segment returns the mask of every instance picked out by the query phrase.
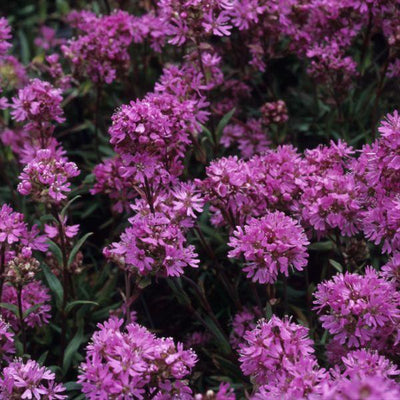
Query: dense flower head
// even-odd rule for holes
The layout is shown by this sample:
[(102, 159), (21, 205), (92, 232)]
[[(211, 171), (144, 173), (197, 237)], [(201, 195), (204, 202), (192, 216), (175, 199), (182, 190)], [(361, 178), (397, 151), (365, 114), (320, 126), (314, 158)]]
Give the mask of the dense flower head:
[(50, 136), (53, 131), (53, 122), (61, 123), (65, 121), (61, 105), (62, 99), (61, 90), (53, 87), (49, 82), (42, 81), (38, 79), (34, 79), (26, 86), (18, 91), (18, 95), (13, 98), (12, 106), (13, 110), (11, 113), (14, 119), (19, 122), (26, 122), (26, 129), (36, 132), (43, 136)]
[[(265, 208), (272, 210), (279, 210), (289, 214), (294, 206), (295, 202), (301, 195), (306, 186), (309, 169), (308, 165), (301, 157), (296, 148), (290, 145), (285, 145), (264, 152), (264, 153), (249, 160), (248, 164), (250, 169), (255, 193), (258, 197), (255, 203), (260, 215), (263, 215)], [(253, 193), (251, 197), (255, 198)]]
[(213, 221), (215, 225), (222, 225), (225, 218), (232, 226), (236, 225), (236, 220), (240, 215), (244, 213), (243, 207), (248, 203), (248, 197), (246, 192), (251, 186), (251, 179), (250, 170), (247, 165), (246, 162), (236, 156), (232, 156), (212, 161), (206, 169), (207, 178), (199, 183), (205, 196), (205, 200), (210, 202), (212, 211), (216, 213), (213, 217)]
[(36, 157), (27, 164), (20, 176), (20, 182), (18, 186), (18, 191), (23, 195), (31, 195), (33, 199), (39, 202), (59, 204), (66, 198), (67, 193), (71, 191), (69, 179), (78, 176), (80, 173), (75, 163), (69, 162), (64, 158), (57, 158), (50, 149), (42, 149), (37, 152)]
[(245, 333), (244, 337), (245, 341), (241, 344), (239, 349), (241, 368), (244, 374), (251, 377), (256, 384), (260, 385), (271, 384), (271, 385), (284, 379), (291, 375), (291, 370), (297, 368), (301, 371), (301, 364), (314, 361), (312, 342), (308, 337), (308, 329), (292, 322), (286, 318), (282, 320), (274, 316), (268, 321), (261, 319), (255, 328)]
[(7, 52), (11, 46), (11, 43), (9, 42), (11, 38), (11, 29), (8, 22), (6, 18), (2, 17), (0, 19), (0, 58), (1, 58), (8, 53)]
[(346, 171), (346, 167), (352, 160), (355, 150), (345, 142), (338, 140), (338, 142), (331, 141), (328, 145), (320, 145), (315, 148), (305, 150), (304, 155), (310, 173), (320, 175), (333, 170), (338, 173), (340, 172), (344, 173)]
[[(31, 328), (40, 327), (46, 324), (48, 324), (51, 318), (51, 307), (50, 303), (51, 297), (47, 288), (38, 280), (33, 280), (32, 282), (25, 284), (22, 288), (21, 296), (22, 304), (22, 311), (25, 312), (35, 306), (35, 309), (30, 312), (24, 319), (24, 323)], [(7, 284), (3, 286), (2, 299), (2, 303), (12, 304), (17, 307), (18, 306), (17, 295), (17, 289), (13, 286)], [(5, 320), (11, 325), (14, 330), (20, 330), (20, 321), (15, 314), (7, 309), (2, 309), (1, 314)]]
[(332, 279), (319, 284), (315, 296), (315, 309), (320, 316), (322, 326), (330, 332), (340, 344), (346, 345), (350, 348), (357, 348), (361, 346), (367, 346), (380, 350), (390, 350), (389, 348), (385, 349), (388, 341), (398, 342), (398, 330), (400, 314), (399, 306), (399, 295), (392, 284), (379, 276), (374, 269), (367, 267), (365, 275), (361, 275), (348, 273), (335, 275)]
[(132, 16), (123, 11), (119, 10), (107, 15), (98, 17), (88, 11), (74, 12), (69, 15), (69, 20), (80, 32), (79, 36), (61, 47), (63, 52), (64, 56), (70, 60), (78, 76), (86, 76), (94, 82), (110, 84), (116, 79), (119, 72), (125, 72), (129, 66), (129, 54), (128, 49), (133, 39), (133, 33)]
[(0, 316), (0, 363), (6, 362), (10, 362), (15, 352), (14, 339), (14, 334), (11, 330), (9, 324), (7, 323)]
[(113, 144), (118, 153), (129, 153), (138, 152), (156, 156), (164, 161), (166, 167), (169, 167), (176, 157), (183, 157), (185, 149), (190, 143), (190, 134), (196, 130), (196, 123), (193, 111), (193, 104), (189, 101), (180, 102), (175, 96), (164, 93), (162, 94), (149, 94), (142, 100), (133, 101), (128, 105), (123, 105), (120, 110), (115, 113), (112, 118), (112, 125), (109, 130), (111, 138), (109, 143)]
[(280, 273), (288, 277), (290, 268), (301, 270), (306, 266), (308, 257), (306, 248), (309, 242), (301, 226), (294, 220), (281, 212), (268, 212), (265, 216), (259, 219), (250, 219), (247, 225), (243, 227), (237, 227), (230, 239), (229, 246), (234, 249), (229, 252), (228, 256), (232, 258), (243, 255), (246, 263), (244, 270), (247, 274), (254, 282), (265, 283), (275, 283)]
[(168, 216), (160, 212), (146, 214), (137, 214), (129, 219), (130, 225), (121, 235), (120, 241), (112, 243), (109, 247), (104, 250), (104, 254), (125, 269), (142, 275), (155, 274), (159, 274), (163, 276), (178, 276), (182, 274), (184, 267), (189, 266), (196, 268), (199, 262), (193, 245), (187, 245), (183, 230), (178, 224), (174, 224)]
[(128, 392), (132, 399), (142, 399), (144, 394), (152, 395), (156, 393), (171, 396), (167, 398), (191, 399), (191, 392), (184, 381), (198, 360), (193, 350), (184, 350), (181, 343), (175, 344), (171, 338), (159, 338), (140, 325), (135, 323), (128, 324), (124, 330), (120, 329), (124, 321), (112, 318), (102, 324), (98, 325), (99, 330), (95, 332), (90, 343), (87, 348), (86, 360), (81, 365), (81, 372), (78, 380), (82, 385), (84, 394), (90, 399), (119, 399)]
[(7, 399), (12, 400), (23, 399), (60, 400), (67, 399), (67, 395), (64, 394), (65, 390), (64, 385), (55, 383), (55, 374), (45, 367), (39, 365), (36, 361), (32, 360), (23, 361), (22, 359), (17, 359), (4, 368), (0, 380), (0, 398), (5, 400)]
[(298, 206), (301, 221), (306, 226), (311, 226), (319, 237), (324, 236), (337, 230), (344, 236), (352, 236), (356, 234), (361, 227), (361, 210), (362, 206), (359, 197), (358, 187), (353, 176), (349, 174), (344, 174), (334, 170), (330, 170), (323, 175), (312, 174), (309, 178), (309, 182), (299, 200)]

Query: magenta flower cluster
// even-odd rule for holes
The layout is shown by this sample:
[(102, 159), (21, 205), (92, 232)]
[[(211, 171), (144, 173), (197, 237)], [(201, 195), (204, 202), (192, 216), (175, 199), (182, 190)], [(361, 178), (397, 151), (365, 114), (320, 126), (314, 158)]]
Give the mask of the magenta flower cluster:
[(63, 157), (59, 158), (49, 149), (42, 149), (37, 151), (36, 157), (31, 160), (25, 167), (20, 176), (21, 181), (18, 186), (18, 191), (23, 195), (29, 195), (38, 202), (58, 204), (66, 199), (66, 195), (70, 190), (70, 183), (68, 180), (81, 174), (75, 163), (69, 162)]
[(291, 269), (301, 270), (307, 265), (307, 252), (306, 248), (309, 242), (301, 226), (294, 220), (281, 212), (277, 211), (272, 213), (268, 213), (263, 217), (259, 219), (251, 219), (243, 229), (239, 227), (234, 231), (229, 243), (229, 246), (233, 248), (228, 255), (230, 257), (238, 257), (242, 254), (246, 263), (243, 269), (254, 282), (265, 283), (273, 283), (277, 280), (278, 274), (282, 274), (287, 277)]
[(375, 270), (369, 267), (365, 270), (365, 275), (345, 273), (334, 276), (331, 280), (324, 282), (319, 285), (315, 294), (315, 308), (320, 317), (323, 327), (329, 331), (341, 345), (345, 345), (351, 348), (357, 348), (363, 346), (389, 352), (394, 351), (400, 340), (399, 323), (400, 314), (399, 305), (399, 294), (391, 283), (380, 277)]
[(129, 396), (133, 399), (142, 399), (144, 395), (157, 399), (192, 399), (191, 391), (187, 384), (186, 379), (197, 361), (197, 357), (193, 351), (183, 349), (183, 345), (179, 343), (175, 344), (171, 338), (158, 338), (145, 328), (136, 323), (130, 323), (124, 330), (120, 329), (124, 321), (112, 318), (98, 326), (99, 330), (93, 335), (91, 344), (88, 346), (86, 359), (81, 365), (81, 371), (79, 378), (83, 392), (89, 399), (119, 399)]
[(35, 360), (29, 360), (25, 362), (21, 359), (17, 359), (4, 368), (0, 380), (0, 398), (5, 399), (23, 399), (62, 400), (67, 399), (64, 385), (55, 383), (55, 374), (45, 367), (41, 366)]

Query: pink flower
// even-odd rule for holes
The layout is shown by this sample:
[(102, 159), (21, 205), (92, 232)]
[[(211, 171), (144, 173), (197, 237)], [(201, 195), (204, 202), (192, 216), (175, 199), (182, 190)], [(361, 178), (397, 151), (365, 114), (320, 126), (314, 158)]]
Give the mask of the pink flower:
[(77, 381), (82, 384), (82, 390), (89, 400), (119, 397), (128, 392), (133, 399), (142, 399), (143, 394), (153, 395), (158, 391), (160, 395), (165, 397), (154, 397), (162, 399), (176, 399), (188, 400), (192, 399), (191, 392), (183, 380), (191, 371), (198, 359), (192, 350), (184, 350), (182, 344), (175, 344), (171, 338), (158, 338), (143, 327), (136, 323), (132, 323), (126, 326), (125, 330), (120, 329), (124, 321), (112, 318), (102, 324), (98, 324), (99, 330), (93, 334), (91, 343), (87, 348), (86, 361), (80, 365), (81, 371)]
[(2, 371), (2, 378), (0, 378), (0, 397), (3, 399), (35, 399), (60, 400), (67, 399), (66, 395), (61, 393), (66, 392), (63, 385), (55, 383), (55, 374), (45, 367), (41, 366), (34, 360), (29, 360), (23, 363), (22, 359), (17, 359)]
[(230, 239), (229, 246), (234, 249), (229, 252), (228, 256), (232, 258), (243, 255), (246, 263), (243, 269), (254, 282), (265, 283), (273, 283), (277, 280), (279, 272), (288, 277), (290, 267), (300, 271), (306, 266), (308, 257), (306, 247), (309, 243), (304, 232), (297, 222), (283, 213), (278, 212), (268, 213), (263, 217), (259, 219), (252, 219), (243, 228), (237, 227)]
[(27, 164), (19, 177), (21, 181), (18, 186), (18, 191), (24, 195), (30, 195), (38, 202), (52, 203), (59, 204), (66, 198), (66, 194), (70, 191), (70, 183), (68, 179), (78, 176), (80, 172), (74, 162), (67, 162), (65, 158), (56, 158), (50, 149), (42, 149), (37, 152), (36, 157)]
[(322, 326), (330, 332), (340, 344), (346, 345), (350, 348), (357, 348), (361, 346), (368, 346), (375, 349), (384, 350), (387, 346), (388, 341), (397, 342), (398, 329), (400, 318), (400, 312), (398, 308), (400, 298), (393, 285), (387, 281), (379, 277), (374, 269), (367, 267), (364, 275), (346, 273), (336, 275), (330, 280), (319, 284), (315, 296), (315, 309), (320, 316)]

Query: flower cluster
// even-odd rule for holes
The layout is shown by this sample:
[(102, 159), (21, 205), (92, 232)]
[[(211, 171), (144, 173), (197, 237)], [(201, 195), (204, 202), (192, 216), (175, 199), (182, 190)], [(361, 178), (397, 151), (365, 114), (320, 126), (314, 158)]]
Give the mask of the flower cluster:
[(400, 311), (398, 307), (399, 301), (399, 294), (391, 283), (379, 277), (375, 269), (367, 267), (364, 275), (346, 273), (336, 275), (330, 280), (319, 284), (315, 296), (315, 309), (319, 315), (323, 327), (328, 330), (341, 345), (346, 345), (350, 348), (357, 348), (361, 346), (367, 346), (383, 351), (391, 351), (387, 343), (398, 344)]
[(151, 396), (157, 399), (192, 399), (191, 392), (185, 380), (198, 359), (192, 350), (184, 350), (182, 344), (175, 344), (171, 338), (158, 338), (145, 328), (135, 323), (128, 324), (124, 330), (120, 330), (124, 321), (112, 318), (98, 326), (99, 330), (92, 336), (92, 343), (88, 345), (85, 363), (81, 363), (81, 371), (79, 378), (83, 392), (89, 399), (121, 399), (127, 392), (132, 399), (142, 399), (144, 395)]
[(31, 195), (35, 201), (52, 204), (58, 204), (66, 198), (66, 193), (70, 192), (70, 183), (68, 180), (81, 174), (75, 163), (69, 162), (64, 158), (59, 158), (49, 149), (42, 149), (37, 151), (36, 157), (31, 160), (25, 167), (20, 176), (21, 181), (18, 186), (18, 191), (23, 195)]
[(0, 380), (0, 398), (5, 399), (31, 399), (54, 400), (60, 400), (67, 399), (67, 395), (65, 395), (65, 387), (61, 384), (57, 384), (55, 380), (55, 374), (45, 367), (39, 365), (35, 360), (29, 360), (25, 362), (21, 359), (17, 359), (4, 368)]
[(268, 213), (263, 217), (259, 219), (251, 219), (244, 228), (238, 227), (234, 232), (228, 245), (234, 249), (230, 251), (228, 256), (232, 258), (243, 255), (247, 265), (243, 269), (254, 282), (265, 283), (274, 283), (277, 279), (279, 273), (289, 277), (289, 271), (292, 267), (297, 270), (301, 270), (307, 265), (307, 253), (306, 248), (309, 243), (303, 230), (297, 222), (283, 213), (278, 211), (272, 213)]
[(282, 320), (274, 316), (269, 321), (260, 320), (255, 328), (246, 332), (244, 336), (245, 341), (239, 348), (241, 368), (245, 375), (249, 375), (257, 385), (261, 386), (255, 399), (269, 398), (269, 392), (272, 398), (281, 398), (283, 393), (287, 394), (287, 398), (301, 398), (317, 390), (318, 385), (325, 376), (325, 372), (319, 368), (313, 353), (312, 341), (308, 337), (308, 330), (304, 327), (296, 324), (287, 319)]
[(158, 212), (145, 215), (137, 214), (129, 219), (130, 225), (121, 236), (120, 242), (113, 243), (112, 245), (104, 250), (104, 254), (120, 265), (131, 272), (135, 272), (141, 275), (156, 274), (163, 276), (178, 276), (182, 274), (184, 267), (189, 266), (197, 268), (199, 261), (192, 245), (187, 245), (186, 240), (181, 227), (173, 222), (166, 214)]
[(15, 121), (26, 123), (25, 128), (40, 137), (48, 139), (52, 134), (54, 129), (53, 122), (61, 123), (65, 121), (61, 105), (62, 99), (61, 90), (55, 88), (49, 83), (38, 79), (34, 79), (26, 86), (18, 91), (18, 96), (13, 98), (12, 109), (13, 107), (12, 115)]
[(128, 48), (133, 39), (133, 30), (132, 17), (127, 13), (122, 11), (118, 11), (106, 16), (97, 17), (94, 13), (86, 12), (72, 12), (69, 16), (70, 23), (80, 31), (79, 36), (75, 39), (70, 40), (67, 44), (61, 46), (64, 56), (70, 60), (74, 68), (77, 75), (84, 75), (94, 82), (100, 84), (104, 83), (108, 84), (112, 83), (120, 72), (126, 71), (129, 65), (129, 57)]

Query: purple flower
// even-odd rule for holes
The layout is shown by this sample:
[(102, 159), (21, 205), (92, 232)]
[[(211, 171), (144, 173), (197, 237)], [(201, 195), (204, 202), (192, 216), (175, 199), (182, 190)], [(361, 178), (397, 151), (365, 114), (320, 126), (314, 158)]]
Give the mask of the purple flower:
[(184, 380), (191, 371), (198, 359), (192, 350), (184, 350), (182, 344), (175, 344), (171, 338), (158, 338), (143, 327), (135, 323), (128, 324), (125, 330), (121, 330), (122, 320), (111, 318), (110, 320), (98, 325), (99, 329), (92, 337), (92, 341), (87, 348), (86, 360), (81, 365), (81, 372), (77, 381), (82, 384), (82, 390), (89, 400), (96, 399), (122, 398), (124, 393), (128, 393), (134, 399), (142, 399), (144, 394), (151, 395), (157, 392), (161, 399), (178, 399), (187, 400), (192, 399), (190, 390)]
[(23, 363), (22, 359), (17, 359), (2, 370), (2, 378), (0, 378), (0, 398), (5, 399), (27, 399), (60, 400), (67, 399), (67, 395), (63, 394), (65, 388), (63, 385), (55, 383), (55, 374), (45, 367), (41, 366), (34, 360), (29, 360)]
[(157, 212), (154, 214), (150, 213), (146, 215), (137, 214), (129, 219), (131, 226), (122, 233), (120, 242), (116, 242), (104, 250), (105, 255), (127, 270), (141, 274), (139, 275), (158, 274), (165, 276), (178, 276), (182, 274), (184, 267), (189, 266), (196, 268), (199, 261), (193, 245), (186, 245), (186, 239), (181, 228), (178, 224), (174, 224), (164, 213)]
[[(305, 393), (298, 393), (309, 384), (315, 386), (323, 376), (323, 371), (319, 372), (319, 368), (316, 362), (312, 342), (308, 337), (308, 329), (287, 319), (282, 320), (273, 315), (269, 321), (260, 320), (255, 328), (245, 333), (244, 337), (245, 341), (241, 344), (239, 349), (241, 368), (244, 374), (251, 377), (257, 385), (267, 385), (271, 388), (278, 386), (283, 393), (284, 385), (294, 381), (292, 390), (296, 390), (296, 381), (304, 379), (303, 383), (297, 387), (298, 395), (291, 398), (301, 398)], [(310, 374), (309, 381), (306, 374)]]
[(68, 179), (78, 176), (80, 173), (75, 163), (69, 162), (64, 158), (56, 158), (50, 149), (42, 149), (37, 152), (36, 157), (27, 164), (19, 177), (21, 181), (18, 186), (18, 191), (24, 195), (31, 195), (35, 200), (39, 202), (59, 204), (67, 197), (66, 195), (70, 190), (70, 183)]
[(38, 79), (34, 79), (26, 86), (18, 91), (18, 96), (13, 98), (12, 106), (13, 110), (11, 113), (14, 119), (19, 122), (27, 122), (26, 129), (37, 132), (43, 137), (47, 137), (51, 136), (53, 129), (52, 122), (63, 123), (65, 120), (61, 106), (62, 99), (61, 90), (55, 88), (48, 82), (42, 81)]
[(129, 54), (128, 49), (133, 39), (133, 17), (124, 11), (118, 10), (109, 15), (97, 17), (92, 13), (84, 11), (70, 13), (69, 18), (70, 22), (81, 31), (79, 36), (61, 47), (64, 56), (70, 60), (75, 70), (76, 75), (89, 77), (93, 82), (111, 84), (117, 77), (118, 73), (127, 71), (129, 64)]
[(319, 315), (323, 327), (331, 333), (340, 344), (346, 345), (350, 348), (357, 348), (361, 346), (367, 346), (383, 351), (390, 341), (398, 342), (398, 329), (400, 318), (400, 312), (398, 306), (400, 298), (393, 285), (389, 282), (379, 277), (374, 269), (367, 267), (364, 275), (346, 273), (336, 275), (330, 280), (319, 284), (315, 296), (315, 309)]
[(229, 252), (228, 256), (232, 258), (243, 255), (246, 263), (243, 269), (254, 282), (265, 283), (273, 283), (277, 280), (279, 272), (288, 277), (290, 267), (300, 271), (306, 266), (308, 257), (306, 248), (309, 243), (303, 230), (297, 222), (283, 213), (278, 211), (268, 213), (263, 217), (259, 219), (252, 219), (243, 228), (237, 227), (230, 239), (229, 246), (234, 249)]

